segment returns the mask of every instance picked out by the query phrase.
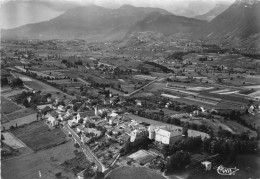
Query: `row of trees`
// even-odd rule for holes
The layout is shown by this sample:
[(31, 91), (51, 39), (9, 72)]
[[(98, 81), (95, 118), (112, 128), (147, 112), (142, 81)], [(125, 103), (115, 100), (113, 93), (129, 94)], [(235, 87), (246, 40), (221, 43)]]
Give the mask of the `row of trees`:
[(168, 145), (164, 145), (162, 151), (162, 153), (165, 157), (170, 156), (174, 154), (179, 151), (194, 152), (198, 151), (201, 148), (203, 141), (202, 141), (200, 136), (198, 137), (188, 137), (184, 139), (180, 140), (172, 144)]

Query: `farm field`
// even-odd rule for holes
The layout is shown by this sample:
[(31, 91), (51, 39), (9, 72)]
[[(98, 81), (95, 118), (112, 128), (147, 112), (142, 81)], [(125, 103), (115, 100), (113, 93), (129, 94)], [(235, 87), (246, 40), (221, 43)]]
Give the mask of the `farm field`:
[(122, 166), (124, 167), (120, 167), (113, 170), (105, 179), (138, 179), (164, 179), (166, 178), (162, 176), (161, 173), (155, 170), (150, 169), (145, 167), (138, 167)]
[(34, 79), (31, 78), (24, 75), (17, 73), (13, 73), (17, 76), (23, 78), (28, 78), (32, 80), (30, 81), (24, 81), (24, 84), (31, 88), (36, 89), (40, 89), (42, 91), (59, 91), (59, 90), (53, 87), (38, 80)]
[(4, 115), (2, 113), (1, 115), (1, 124), (9, 122), (8, 118)]
[(66, 142), (66, 137), (65, 135), (60, 128), (58, 128), (51, 130), (49, 128), (44, 122), (45, 121), (38, 121), (20, 128), (16, 129), (12, 132), (15, 136), (25, 143), (28, 147), (35, 151), (39, 151), (40, 150), (49, 148), (61, 143)]
[(61, 171), (63, 178), (75, 178), (74, 174), (70, 171), (66, 171), (63, 166), (60, 166), (60, 164), (67, 160), (71, 159), (75, 156), (73, 152), (75, 149), (73, 145), (73, 141), (69, 141), (69, 142), (52, 148), (27, 155), (11, 159), (6, 161), (2, 161), (2, 170), (1, 174), (4, 179), (17, 179), (21, 178), (30, 179), (34, 179), (39, 178), (39, 170), (41, 174), (41, 178), (47, 179), (51, 179), (56, 178), (54, 174)]
[(1, 96), (1, 110), (0, 108), (1, 114), (9, 114), (22, 108), (9, 99), (5, 98)]
[(28, 115), (28, 114), (25, 116), (11, 120), (9, 122), (7, 121), (6, 123), (2, 123), (1, 128), (1, 130), (5, 130), (10, 129), (11, 126), (16, 127), (16, 126), (20, 126), (22, 125), (31, 123), (37, 120), (36, 115), (36, 113), (35, 113)]
[(3, 92), (1, 90), (1, 96), (7, 98), (11, 96), (13, 96), (19, 94), (23, 91), (25, 91), (25, 88), (24, 90), (22, 89), (10, 89), (10, 90)]
[(30, 115), (36, 112), (35, 111), (35, 110), (31, 108), (25, 108), (18, 110), (12, 113), (6, 115), (6, 117), (9, 119), (7, 120), (12, 120), (23, 117)]

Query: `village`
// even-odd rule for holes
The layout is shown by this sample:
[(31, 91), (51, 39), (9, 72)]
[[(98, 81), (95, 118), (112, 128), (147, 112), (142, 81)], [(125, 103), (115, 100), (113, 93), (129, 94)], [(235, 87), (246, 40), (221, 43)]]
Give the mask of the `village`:
[[(197, 42), (187, 47), (188, 42), (180, 41), (175, 43), (198, 52), (180, 53), (167, 52), (169, 57), (161, 57), (154, 59), (143, 58), (138, 49), (124, 49), (116, 48), (110, 44), (89, 44), (87, 48), (85, 43), (78, 41), (70, 42), (58, 41), (46, 42), (30, 41), (23, 44), (16, 42), (6, 42), (4, 53), (2, 76), (1, 100), (4, 105), (1, 112), (2, 150), (2, 157), (6, 165), (13, 165), (14, 160), (25, 160), (36, 154), (34, 161), (37, 169), (29, 169), (29, 163), (18, 167), (25, 167), (19, 175), (45, 176), (52, 178), (65, 177), (72, 178), (116, 178), (118, 170), (125, 171), (132, 167), (144, 167), (149, 172), (154, 171), (158, 176), (168, 176), (174, 178), (178, 172), (188, 173), (194, 177), (205, 177), (209, 174), (217, 175), (215, 168), (223, 164), (234, 166), (234, 159), (243, 154), (253, 156), (258, 153), (257, 140), (259, 136), (259, 94), (257, 77), (259, 73), (257, 60), (253, 60), (230, 52), (222, 54), (207, 52), (211, 50), (222, 51), (219, 47), (206, 47)], [(237, 55), (241, 58), (236, 69), (231, 62)], [(242, 68), (242, 60), (247, 60), (247, 65)], [(29, 49), (32, 44), (37, 45), (38, 49)], [(147, 49), (152, 53), (158, 53), (162, 51)], [(18, 50), (10, 50), (13, 45)], [(224, 63), (219, 66), (219, 60)], [(42, 162), (37, 165), (37, 159)], [(68, 155), (60, 156), (63, 152)], [(151, 43), (148, 37), (147, 43)]]

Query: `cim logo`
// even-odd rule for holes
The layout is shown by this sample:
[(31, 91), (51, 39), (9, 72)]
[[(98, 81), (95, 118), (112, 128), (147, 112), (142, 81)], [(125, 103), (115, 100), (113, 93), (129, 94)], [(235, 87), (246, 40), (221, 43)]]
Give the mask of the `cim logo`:
[(237, 167), (233, 168), (229, 168), (223, 167), (221, 164), (217, 169), (218, 174), (223, 175), (235, 175), (236, 171), (240, 170), (236, 168)]

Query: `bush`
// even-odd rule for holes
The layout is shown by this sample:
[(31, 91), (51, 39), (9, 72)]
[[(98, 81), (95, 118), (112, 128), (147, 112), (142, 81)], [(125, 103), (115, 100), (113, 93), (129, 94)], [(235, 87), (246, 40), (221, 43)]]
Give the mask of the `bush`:
[(81, 146), (77, 143), (75, 143), (74, 146), (75, 148), (79, 148)]
[(54, 175), (58, 178), (61, 177), (61, 172), (59, 172)]

